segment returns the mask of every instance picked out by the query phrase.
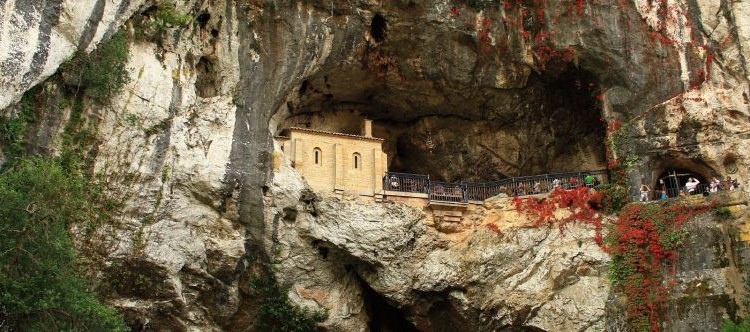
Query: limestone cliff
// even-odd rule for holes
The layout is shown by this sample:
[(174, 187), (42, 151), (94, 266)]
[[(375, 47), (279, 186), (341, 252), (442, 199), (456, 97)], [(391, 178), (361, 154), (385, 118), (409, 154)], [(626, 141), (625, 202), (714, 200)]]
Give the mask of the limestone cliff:
[[(187, 25), (167, 27), (162, 39), (135, 38), (152, 11), (173, 2), (163, 0), (10, 0), (0, 1), (0, 104), (2, 115), (15, 115), (22, 93), (41, 83), (52, 96), (60, 83), (44, 82), (78, 51), (90, 51), (122, 28), (130, 37), (129, 84), (106, 104), (85, 101), (82, 114), (96, 128), (92, 169), (113, 197), (124, 202), (114, 221), (95, 232), (98, 276), (123, 275), (148, 281), (146, 289), (122, 290), (108, 300), (123, 311), (133, 327), (160, 330), (236, 330), (253, 325), (257, 303), (246, 281), (261, 263), (271, 263), (294, 303), (330, 312), (323, 326), (331, 330), (366, 330), (382, 324), (406, 324), (422, 330), (619, 330), (606, 277), (607, 255), (590, 241), (592, 229), (573, 225), (563, 236), (557, 229), (524, 229), (522, 219), (501, 199), (486, 202), (458, 234), (446, 235), (419, 208), (308, 193), (303, 180), (283, 160), (273, 169), (274, 134), (285, 127), (298, 125), (353, 133), (362, 115), (375, 120), (375, 135), (386, 138), (391, 170), (428, 174), (441, 180), (489, 180), (554, 171), (604, 168), (608, 162), (603, 142), (607, 124), (625, 122), (630, 183), (654, 185), (665, 168), (686, 168), (707, 178), (732, 174), (748, 190), (750, 95), (750, 3), (713, 0), (621, 1), (551, 1), (520, 2), (424, 0), (312, 0), (308, 1), (198, 0), (176, 1), (176, 10), (193, 17)], [(703, 311), (711, 322), (741, 305), (743, 255), (747, 243), (738, 240), (737, 228), (746, 227), (747, 217), (739, 212), (737, 220), (723, 225), (704, 220), (696, 233), (711, 229), (715, 241), (685, 248), (703, 259), (685, 263), (685, 285), (699, 277), (713, 288), (709, 292), (694, 283), (680, 292), (703, 299), (672, 315), (671, 330), (684, 330)], [(35, 152), (56, 153), (71, 106), (51, 101), (43, 112), (29, 135)], [(482, 225), (490, 221), (503, 226), (502, 239)], [(391, 321), (380, 316), (386, 308), (404, 319)], [(482, 10), (467, 3), (486, 3)]]

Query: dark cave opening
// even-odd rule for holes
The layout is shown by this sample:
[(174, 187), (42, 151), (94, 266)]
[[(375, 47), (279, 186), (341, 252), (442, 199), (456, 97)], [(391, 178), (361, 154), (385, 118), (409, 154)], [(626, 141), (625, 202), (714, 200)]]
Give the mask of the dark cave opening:
[(201, 29), (205, 29), (211, 17), (212, 16), (208, 13), (204, 12), (197, 17), (196, 20), (198, 22), (199, 26)]
[(384, 42), (386, 38), (387, 34), (387, 22), (384, 16), (380, 14), (376, 14), (373, 18), (370, 25), (370, 34), (375, 41), (375, 42), (380, 43)]
[(199, 97), (206, 98), (214, 97), (218, 95), (220, 89), (221, 83), (217, 73), (217, 68), (215, 68), (215, 60), (209, 57), (203, 56), (198, 61), (195, 67), (196, 74), (197, 76), (195, 84), (196, 92)]
[(385, 298), (374, 290), (365, 282), (360, 278), (359, 278), (364, 300), (366, 310), (370, 319), (368, 326), (370, 331), (375, 332), (416, 332), (417, 330), (413, 324), (407, 320), (399, 310), (388, 303)]
[[(514, 118), (502, 117), (491, 119), (469, 119), (455, 115), (431, 119), (427, 117), (408, 123), (395, 124), (408, 127), (399, 133), (390, 149), (394, 153), (388, 169), (395, 172), (426, 174), (439, 181), (494, 181), (510, 177), (559, 172), (606, 169), (606, 155), (604, 144), (606, 125), (601, 119), (601, 107), (599, 82), (594, 75), (569, 63), (556, 70), (532, 75), (523, 94), (526, 99), (518, 106), (525, 111)], [(385, 120), (380, 123), (381, 128), (395, 125)], [(391, 139), (387, 129), (375, 132), (383, 133), (387, 139)]]
[[(359, 135), (362, 118), (373, 119), (373, 136), (385, 139), (383, 148), (388, 156), (388, 171), (429, 175), (433, 180), (455, 182), (459, 181), (480, 182), (500, 180), (510, 177), (559, 172), (600, 170), (607, 168), (604, 141), (606, 126), (601, 119), (600, 83), (594, 74), (572, 64), (563, 62), (548, 66), (545, 72), (530, 75), (524, 88), (506, 90), (465, 86), (434, 90), (426, 89), (424, 82), (386, 81), (362, 67), (345, 67), (319, 73), (302, 81), (293, 92), (293, 101), (287, 104), (287, 114), (277, 128), (277, 133), (288, 127), (301, 127)], [(373, 27), (385, 27), (385, 18), (373, 17)]]

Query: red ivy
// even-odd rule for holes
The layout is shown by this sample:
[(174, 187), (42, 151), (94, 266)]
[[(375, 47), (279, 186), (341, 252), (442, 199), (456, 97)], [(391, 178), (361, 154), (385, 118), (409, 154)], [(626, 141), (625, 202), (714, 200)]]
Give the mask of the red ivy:
[(503, 233), (497, 225), (493, 223), (489, 223), (491, 224), (486, 224), (485, 227), (497, 235), (497, 236), (502, 238), (504, 235)]
[[(601, 208), (602, 192), (590, 189), (584, 186), (582, 186), (571, 190), (566, 190), (559, 188), (553, 191), (548, 198), (540, 198), (530, 197), (523, 199), (517, 196), (514, 201), (515, 205), (517, 211), (532, 216), (533, 220), (529, 226), (534, 227), (557, 225), (562, 233), (569, 222), (580, 222), (593, 225), (596, 233), (594, 239), (600, 246), (602, 242), (602, 215), (598, 212)], [(561, 218), (555, 217), (555, 211), (561, 209), (568, 209), (570, 213), (568, 216)]]
[(682, 228), (689, 219), (714, 207), (717, 204), (705, 204), (694, 206), (680, 204), (668, 206), (651, 203), (653, 204), (629, 204), (622, 210), (617, 220), (610, 227), (605, 243), (604, 249), (612, 256), (613, 264), (610, 273), (614, 280), (615, 286), (620, 288), (626, 297), (627, 317), (632, 327), (641, 330), (660, 331), (660, 323), (663, 318), (662, 307), (674, 283), (667, 280), (664, 271), (665, 266), (673, 275), (676, 270), (676, 262), (683, 235)]

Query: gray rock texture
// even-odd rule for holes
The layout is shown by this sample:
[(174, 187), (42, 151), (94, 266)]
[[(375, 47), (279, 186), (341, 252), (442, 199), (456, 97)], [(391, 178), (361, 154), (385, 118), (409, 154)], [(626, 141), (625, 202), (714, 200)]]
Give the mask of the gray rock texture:
[[(84, 102), (84, 119), (97, 130), (90, 152), (93, 172), (114, 199), (124, 202), (111, 223), (78, 240), (101, 278), (119, 280), (110, 302), (123, 310), (131, 326), (159, 330), (242, 330), (254, 327), (258, 301), (246, 282), (261, 264), (270, 264), (296, 304), (330, 312), (322, 326), (333, 331), (357, 331), (406, 323), (421, 330), (496, 330), (531, 329), (576, 331), (617, 328), (617, 315), (607, 314), (609, 286), (606, 280), (607, 255), (591, 242), (591, 229), (573, 226), (563, 235), (555, 229), (529, 229), (504, 201), (487, 201), (457, 235), (438, 233), (425, 211), (404, 206), (310, 193), (301, 179), (275, 149), (273, 136), (287, 126), (302, 126), (356, 133), (360, 117), (375, 119), (375, 135), (386, 138), (391, 170), (430, 174), (440, 180), (487, 180), (552, 171), (604, 168), (607, 162), (603, 142), (606, 123), (625, 122), (628, 149), (622, 153), (632, 162), (631, 182), (654, 185), (665, 168), (685, 168), (706, 177), (731, 175), (750, 188), (749, 158), (750, 2), (709, 0), (627, 1), (584, 1), (581, 8), (556, 0), (472, 9), (448, 0), (313, 0), (307, 1), (223, 0), (176, 1), (176, 11), (192, 15), (189, 25), (169, 28), (162, 40), (138, 39), (134, 19), (172, 1), (120, 0), (0, 0), (0, 115), (14, 116), (23, 93), (39, 84), (50, 97), (28, 137), (33, 152), (56, 154), (71, 107), (54, 98), (62, 87), (47, 79), (78, 51), (90, 51), (121, 28), (130, 35), (128, 72), (132, 80), (107, 103)], [(704, 244), (696, 240), (687, 250), (702, 257), (722, 243), (710, 269), (685, 262), (685, 285), (710, 284), (713, 290), (670, 318), (673, 331), (690, 325), (692, 312), (705, 312), (710, 323), (733, 306), (745, 311), (734, 293), (748, 276), (738, 273), (724, 279), (694, 275), (714, 275), (743, 264), (727, 263), (747, 242), (747, 216), (739, 213), (737, 220), (718, 225), (704, 220), (695, 232), (714, 232), (716, 241)], [(497, 223), (504, 230), (502, 238), (487, 229), (486, 223)], [(394, 319), (383, 319), (372, 306), (388, 311)]]

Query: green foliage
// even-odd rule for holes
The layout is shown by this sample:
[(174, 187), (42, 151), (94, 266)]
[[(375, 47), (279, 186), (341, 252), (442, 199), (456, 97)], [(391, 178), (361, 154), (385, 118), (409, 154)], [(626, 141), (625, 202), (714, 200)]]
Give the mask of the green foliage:
[(316, 323), (322, 322), (327, 319), (327, 312), (323, 311), (312, 312), (306, 309), (295, 306), (288, 298), (284, 289), (280, 288), (277, 282), (274, 278), (270, 277), (255, 277), (250, 280), (250, 287), (258, 292), (263, 301), (259, 309), (259, 324), (256, 329), (260, 331), (285, 332), (298, 332), (317, 331)]
[(603, 191), (602, 200), (601, 200), (604, 211), (611, 213), (618, 213), (626, 204), (630, 202), (629, 187), (616, 183), (607, 183), (599, 186), (595, 189)]
[(105, 102), (130, 81), (126, 67), (129, 57), (128, 38), (124, 31), (119, 31), (109, 40), (99, 45), (97, 49), (89, 54), (80, 52), (71, 60), (63, 66), (64, 75), (68, 81), (73, 82), (77, 90), (82, 89), (86, 96), (90, 97), (99, 102)]
[(5, 327), (12, 330), (47, 331), (57, 330), (126, 331), (123, 320), (115, 310), (100, 303), (89, 289), (88, 282), (79, 276), (81, 272), (68, 230), (71, 224), (84, 224), (95, 222), (100, 216), (96, 207), (96, 200), (83, 174), (73, 169), (66, 168), (60, 161), (40, 158), (20, 159), (15, 165), (0, 173), (0, 234), (4, 235), (0, 240), (0, 307), (3, 311)]
[[(140, 40), (154, 41), (161, 42), (168, 34), (171, 29), (183, 27), (190, 23), (194, 19), (191, 15), (179, 12), (174, 3), (169, 3), (145, 12), (143, 15), (135, 19), (136, 38)], [(180, 33), (176, 31), (172, 35), (173, 38), (178, 39)]]
[(750, 332), (750, 315), (742, 320), (736, 323), (729, 319), (725, 320), (724, 325), (721, 327), (720, 332)]
[(714, 210), (715, 215), (721, 218), (729, 218), (733, 216), (733, 214), (731, 210), (728, 207), (723, 206), (717, 207)]
[(34, 96), (39, 92), (35, 89), (26, 93), (20, 103), (20, 111), (16, 114), (12, 114), (5, 116), (0, 115), (0, 147), (4, 147), (4, 151), (5, 156), (8, 161), (7, 166), (12, 165), (17, 158), (22, 155), (26, 148), (26, 142), (25, 137), (29, 129), (31, 123), (35, 122), (37, 119), (34, 109)]
[(109, 289), (114, 291), (123, 296), (128, 296), (147, 297), (153, 295), (153, 293), (158, 281), (151, 276), (146, 274), (140, 273), (141, 268), (125, 262), (125, 264), (117, 262), (108, 267), (105, 272), (106, 280), (104, 280)]

